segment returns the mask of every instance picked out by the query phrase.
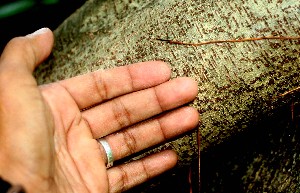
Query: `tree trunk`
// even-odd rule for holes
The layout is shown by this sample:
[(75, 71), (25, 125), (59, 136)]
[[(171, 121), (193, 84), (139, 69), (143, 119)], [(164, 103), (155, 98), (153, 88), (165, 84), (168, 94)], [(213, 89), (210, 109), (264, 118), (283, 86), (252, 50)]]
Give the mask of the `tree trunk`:
[[(164, 60), (172, 66), (172, 77), (189, 76), (198, 81), (199, 89), (198, 97), (191, 105), (197, 108), (201, 114), (201, 123), (198, 128), (201, 132), (202, 166), (201, 164), (202, 192), (300, 192), (299, 163), (300, 159), (299, 148), (298, 115), (297, 111), (299, 95), (300, 40), (267, 40), (232, 43), (219, 43), (197, 46), (171, 44), (157, 39), (164, 39), (195, 43), (205, 41), (270, 36), (300, 36), (300, 0), (261, 0), (223, 1), (201, 0), (155, 0), (151, 1), (141, 0), (97, 0), (89, 0), (55, 30), (56, 42), (53, 54), (48, 61), (37, 70), (36, 74), (39, 83), (47, 83), (92, 71), (149, 60)], [(184, 166), (192, 164), (197, 157), (197, 148), (196, 131), (157, 148), (153, 151), (172, 146), (179, 153), (180, 165)], [(149, 188), (144, 187), (143, 191), (147, 192)]]

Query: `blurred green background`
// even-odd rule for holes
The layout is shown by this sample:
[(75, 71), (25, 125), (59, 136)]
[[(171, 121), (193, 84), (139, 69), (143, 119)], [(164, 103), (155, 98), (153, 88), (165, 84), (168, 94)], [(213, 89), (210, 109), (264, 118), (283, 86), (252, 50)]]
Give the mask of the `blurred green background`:
[(48, 27), (53, 30), (57, 28), (64, 20), (83, 4), (87, 0), (1, 0), (0, 3), (0, 50), (1, 52), (8, 41), (12, 38), (18, 36), (22, 36), (30, 33), (40, 28), (44, 27)]

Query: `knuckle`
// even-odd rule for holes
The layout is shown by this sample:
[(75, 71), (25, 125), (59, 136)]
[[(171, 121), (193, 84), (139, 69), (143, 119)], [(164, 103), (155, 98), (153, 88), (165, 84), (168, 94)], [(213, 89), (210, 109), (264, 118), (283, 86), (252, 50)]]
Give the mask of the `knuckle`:
[(161, 102), (160, 98), (158, 94), (157, 88), (155, 87), (151, 88), (153, 89), (153, 94), (154, 92), (155, 99), (158, 105), (158, 107), (159, 107), (161, 112), (163, 112), (165, 110)]
[(122, 166), (120, 166), (118, 167), (119, 173), (119, 175), (116, 180), (117, 182), (117, 187), (114, 187), (120, 191), (117, 192), (122, 192), (126, 190), (128, 188), (125, 188), (129, 185), (127, 185), (129, 182), (128, 176), (126, 171), (125, 170)]
[(128, 129), (127, 129), (123, 132), (124, 142), (125, 146), (127, 150), (127, 155), (130, 155), (136, 153), (138, 148), (137, 147), (137, 142), (133, 132), (132, 132)]
[(125, 68), (126, 68), (129, 79), (129, 84), (131, 88), (129, 89), (134, 90), (135, 90), (134, 79), (133, 78), (133, 74), (132, 74), (130, 66), (126, 66)]
[(131, 115), (130, 113), (125, 106), (121, 100), (122, 99), (117, 99), (113, 100), (113, 107), (112, 109), (115, 120), (116, 120), (121, 128), (125, 127), (131, 124), (132, 123), (131, 119)]
[(94, 83), (94, 87), (98, 95), (101, 100), (105, 100), (109, 98), (109, 86), (108, 86), (106, 81), (104, 80), (107, 80), (103, 77), (103, 73), (97, 73), (93, 72), (92, 74), (91, 72), (91, 77)]
[(142, 173), (144, 176), (142, 177), (144, 177), (143, 181), (147, 181), (147, 180), (151, 179), (151, 176), (148, 170), (147, 169), (146, 165), (145, 164), (145, 160), (141, 160), (142, 172)]
[(168, 140), (168, 136), (166, 134), (164, 130), (161, 122), (159, 118), (157, 120), (156, 118), (157, 124), (157, 125), (161, 133), (161, 137), (162, 136), (164, 141)]

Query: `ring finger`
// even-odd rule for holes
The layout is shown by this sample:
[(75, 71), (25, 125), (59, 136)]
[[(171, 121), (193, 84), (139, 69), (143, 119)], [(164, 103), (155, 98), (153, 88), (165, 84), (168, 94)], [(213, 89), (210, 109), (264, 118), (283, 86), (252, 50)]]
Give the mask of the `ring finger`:
[[(190, 107), (183, 107), (173, 111), (166, 114), (141, 123), (120, 131), (116, 133), (106, 136), (105, 139), (109, 144), (113, 154), (114, 159), (118, 160), (135, 153), (147, 148), (158, 144), (188, 131), (196, 127), (199, 121), (199, 114), (194, 108)], [(105, 153), (103, 149), (103, 156)]]

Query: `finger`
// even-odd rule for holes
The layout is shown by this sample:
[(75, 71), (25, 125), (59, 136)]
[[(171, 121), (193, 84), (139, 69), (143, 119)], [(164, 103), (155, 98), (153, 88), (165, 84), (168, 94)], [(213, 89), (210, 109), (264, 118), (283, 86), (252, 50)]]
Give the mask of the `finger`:
[(33, 72), (34, 68), (44, 60), (47, 58), (51, 51), (53, 44), (54, 39), (53, 34), (49, 28), (43, 28), (35, 32), (24, 37), (18, 37), (11, 40), (6, 46), (1, 56), (0, 60), (1, 68), (9, 69), (13, 72), (25, 71), (28, 72)]
[(150, 156), (137, 161), (134, 161), (130, 163), (121, 165), (116, 167), (114, 167), (108, 170), (109, 184), (109, 193), (116, 193), (125, 191), (150, 179), (170, 169), (176, 165), (177, 159), (177, 155), (172, 150), (168, 150)]
[(80, 109), (86, 108), (93, 105), (101, 102), (124, 94), (143, 89), (157, 85), (169, 80), (170, 76), (170, 69), (168, 65), (160, 61), (152, 61), (150, 62), (144, 62), (116, 68), (104, 71), (98, 71), (79, 76), (59, 82), (59, 84), (65, 88), (70, 94), (78, 105)]
[(97, 106), (84, 112), (83, 111), (83, 116), (87, 121), (95, 138), (99, 138), (136, 123), (147, 119), (162, 112), (178, 107), (194, 99), (197, 94), (197, 83), (189, 78), (178, 78), (148, 89), (122, 96)]
[(168, 113), (164, 115), (148, 121), (142, 123), (105, 137), (110, 146), (112, 150), (114, 159), (118, 160), (142, 150), (158, 144), (169, 139), (173, 138), (190, 130), (196, 127), (199, 121), (199, 115), (195, 108), (189, 107), (184, 107)]

